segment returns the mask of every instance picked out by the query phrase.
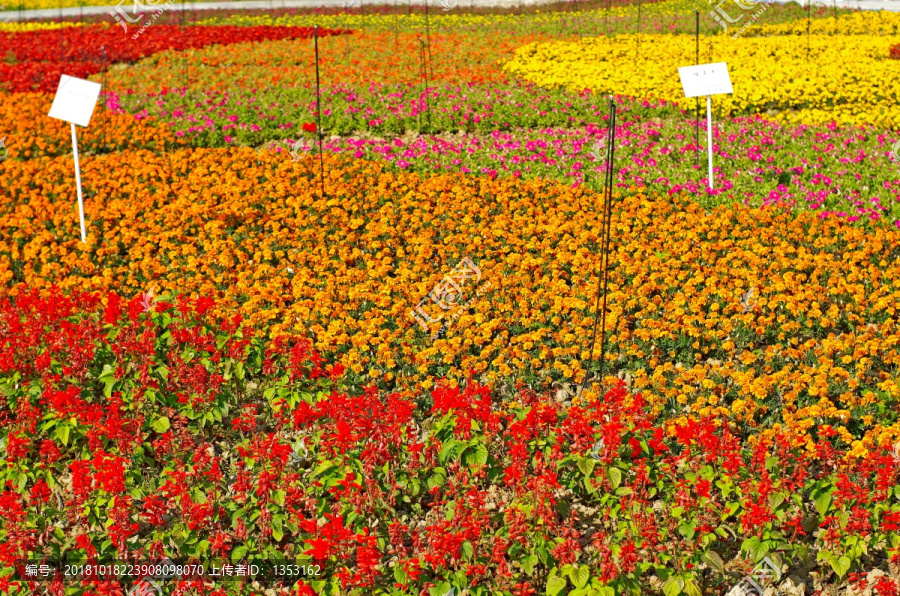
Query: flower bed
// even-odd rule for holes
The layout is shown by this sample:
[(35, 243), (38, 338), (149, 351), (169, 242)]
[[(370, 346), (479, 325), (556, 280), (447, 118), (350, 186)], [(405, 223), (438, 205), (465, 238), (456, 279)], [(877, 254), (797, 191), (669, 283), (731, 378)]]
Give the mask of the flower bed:
[[(326, 197), (321, 197), (318, 160), (293, 161), (288, 155), (236, 148), (182, 150), (159, 155), (141, 151), (139, 164), (123, 163), (117, 154), (85, 160), (82, 171), (89, 244), (81, 245), (70, 158), (5, 162), (3, 166), (18, 183), (0, 215), (0, 281), (5, 295), (58, 285), (66, 291), (111, 290), (131, 294), (153, 288), (221, 298), (224, 312), (239, 311), (255, 328), (294, 331), (314, 339), (316, 349), (345, 366), (354, 383), (380, 382), (384, 387), (431, 388), (442, 376), (461, 377), (471, 369), (509, 387), (518, 379), (540, 387), (582, 380), (588, 360), (600, 255), (601, 199), (590, 187), (571, 188), (546, 180), (491, 179), (454, 173), (428, 177), (388, 171), (384, 163), (325, 157)], [(859, 453), (900, 433), (893, 404), (900, 391), (893, 369), (900, 361), (896, 317), (899, 231), (881, 224), (865, 230), (812, 214), (724, 205), (707, 212), (681, 195), (644, 195), (633, 189), (615, 197), (606, 371), (628, 373), (649, 404), (672, 415), (726, 413), (743, 426), (832, 424)], [(425, 332), (409, 313), (466, 256), (481, 269), (484, 293), (466, 287), (465, 298), (474, 300), (442, 337), (432, 338), (436, 324)], [(759, 301), (752, 310), (742, 306), (742, 296), (754, 286)]]
[[(721, 118), (713, 127), (716, 190), (707, 188), (705, 137), (698, 151), (694, 114), (663, 105), (618, 98), (619, 106), (616, 152), (616, 185), (672, 194), (685, 191), (705, 206), (741, 201), (754, 206), (780, 205), (819, 211), (821, 217), (837, 216), (866, 224), (884, 219), (900, 227), (900, 161), (894, 156), (889, 138), (874, 127), (782, 125), (759, 118)], [(323, 127), (326, 135), (337, 133), (345, 136), (324, 141), (324, 150), (364, 159), (384, 159), (398, 168), (425, 173), (449, 171), (522, 178), (542, 177), (582, 185), (587, 177), (598, 179), (607, 131), (603, 124), (608, 108), (600, 94), (544, 92), (530, 85), (509, 84), (494, 86), (439, 87), (430, 89), (427, 99), (419, 86), (398, 86), (359, 93), (346, 88), (327, 88), (323, 94)], [(302, 133), (299, 128), (303, 118), (313, 118), (315, 104), (310, 90), (296, 88), (259, 93), (205, 94), (201, 102), (176, 92), (152, 99), (111, 96), (109, 105), (119, 113), (121, 100), (138, 117), (165, 121), (180, 140), (202, 146), (258, 145), (290, 135), (278, 148), (286, 150)], [(429, 127), (443, 133), (425, 136), (410, 132)], [(848, 158), (847, 147), (854, 147), (859, 157)]]
[[(115, 25), (104, 23), (99, 25), (12, 33), (0, 31), (0, 44), (7, 53), (7, 60), (0, 64), (0, 89), (7, 92), (40, 91), (55, 93), (61, 74), (84, 78), (103, 71), (113, 64), (131, 62), (164, 50), (181, 50), (215, 45), (227, 45), (246, 42), (279, 39), (302, 39), (313, 37), (313, 29), (309, 27), (211, 27), (195, 26), (187, 29), (173, 25), (158, 24), (149, 28), (136, 40)], [(347, 31), (323, 29), (319, 34), (323, 36), (343, 34)]]
[[(788, 427), (746, 437), (717, 415), (692, 416), (680, 423), (656, 419), (643, 399), (619, 386), (601, 398), (573, 408), (520, 386), (516, 404), (500, 402), (492, 391), (471, 379), (462, 387), (440, 384), (426, 399), (371, 389), (350, 394), (341, 387), (341, 366), (330, 366), (302, 341), (261, 341), (242, 325), (239, 316), (209, 320), (213, 300), (142, 296), (131, 298), (50, 294), (25, 293), (0, 305), (0, 412), (6, 437), (0, 483), (0, 565), (6, 566), (0, 589), (9, 594), (28, 594), (37, 586), (6, 575), (24, 559), (100, 563), (158, 558), (246, 561), (312, 556), (328, 569), (325, 577), (298, 585), (299, 594), (348, 594), (354, 589), (392, 588), (398, 594), (467, 589), (473, 594), (613, 594), (650, 588), (685, 594), (721, 593), (741, 580), (753, 562), (767, 555), (783, 570), (800, 570), (800, 559), (819, 561), (811, 576), (819, 583), (844, 581), (849, 571), (869, 571), (898, 561), (900, 509), (893, 501), (900, 459), (884, 445), (862, 458), (845, 452), (828, 424), (802, 439)], [(254, 593), (243, 581), (194, 588), (214, 595)], [(110, 585), (87, 581), (69, 594), (109, 593)], [(879, 594), (890, 594), (892, 583), (883, 578), (875, 586)]]
[[(887, 129), (900, 129), (900, 117), (891, 90), (882, 91), (882, 85), (899, 79), (900, 64), (884, 60), (895, 41), (893, 32), (900, 30), (900, 15), (870, 11), (861, 16), (852, 15), (844, 17), (853, 28), (859, 21), (869, 28), (866, 34), (827, 35), (827, 22), (820, 21), (820, 33), (809, 37), (809, 54), (806, 43), (799, 42), (793, 24), (761, 27), (757, 37), (732, 38), (730, 34), (712, 37), (700, 55), (701, 62), (727, 62), (734, 93), (713, 98), (713, 114), (732, 115), (772, 114), (778, 120), (792, 123), (874, 125)], [(503, 66), (508, 72), (545, 87), (563, 87), (577, 93), (584, 89), (692, 105), (694, 100), (685, 100), (677, 67), (696, 63), (696, 41), (693, 35), (623, 35), (610, 38), (596, 37), (579, 41), (536, 43), (518, 49), (514, 58)], [(810, 69), (810, 61), (829, 65), (827, 71)]]

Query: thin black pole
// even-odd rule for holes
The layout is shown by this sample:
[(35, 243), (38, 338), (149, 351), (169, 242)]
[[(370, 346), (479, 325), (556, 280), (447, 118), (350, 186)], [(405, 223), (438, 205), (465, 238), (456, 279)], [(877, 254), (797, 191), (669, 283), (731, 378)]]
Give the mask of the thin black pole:
[[(696, 135), (695, 150), (697, 163), (697, 167), (700, 167), (699, 139), (700, 135), (700, 102), (699, 96), (695, 98), (696, 102)], [(695, 29), (696, 51), (696, 64), (699, 65), (699, 33), (700, 27), (699, 10), (695, 8)]]
[[(341, 14), (345, 27), (345, 29), (349, 29), (348, 23), (348, 19), (351, 14), (350, 11), (352, 8), (352, 4), (348, 6), (345, 1), (344, 8)], [(342, 42), (344, 43), (345, 51), (345, 57), (348, 68), (350, 66), (349, 53), (349, 45), (348, 40), (346, 36), (342, 36)]]
[(608, 149), (605, 165), (603, 228), (601, 232), (601, 270), (598, 276), (598, 282), (594, 313), (594, 323), (589, 351), (588, 363), (585, 369), (585, 375), (582, 385), (582, 391), (586, 390), (591, 365), (593, 361), (593, 352), (596, 341), (597, 329), (597, 313), (600, 307), (601, 291), (603, 295), (603, 309), (602, 322), (600, 382), (602, 386), (605, 355), (606, 297), (608, 286), (607, 277), (609, 241), (611, 210), (612, 186), (614, 177), (613, 172), (616, 111), (616, 105), (612, 97), (610, 100), (610, 112), (608, 122), (607, 145)]
[(428, 83), (429, 85), (428, 72), (426, 63), (425, 42), (423, 42), (420, 36), (419, 39), (421, 46), (422, 66), (425, 85), (424, 93), (426, 110), (427, 126), (426, 132), (430, 133), (431, 128), (430, 123), (430, 110), (428, 98)]
[(639, 60), (639, 43), (640, 45), (639, 37), (641, 30), (641, 0), (638, 0), (637, 30), (636, 42), (637, 46), (637, 57)]
[(605, 260), (603, 268), (604, 272), (603, 301), (601, 343), (600, 374), (599, 379), (602, 387), (603, 377), (605, 366), (606, 330), (606, 319), (608, 288), (611, 233), (612, 201), (612, 190), (614, 179), (614, 173), (613, 169), (615, 142), (616, 108), (615, 102), (611, 98), (611, 112), (612, 116), (611, 139), (609, 147), (608, 176), (606, 188), (607, 192), (605, 204), (606, 208), (606, 243), (604, 249)]
[[(59, 29), (59, 61), (62, 62), (63, 44), (63, 29), (61, 26)], [(59, 0), (59, 22), (62, 23), (62, 0)]]
[(811, 4), (812, 0), (807, 0), (808, 13), (807, 16), (807, 60), (809, 60), (810, 48), (810, 35), (811, 13)]
[[(64, 40), (63, 27), (59, 27), (59, 40), (61, 59), (64, 52)], [(60, 0), (59, 5), (59, 17), (58, 21), (61, 22), (63, 18), (62, 9), (62, 4)], [(68, 64), (68, 57), (66, 57), (66, 61)]]
[(316, 118), (317, 122), (316, 129), (318, 139), (320, 168), (320, 176), (322, 195), (325, 198), (324, 172), (322, 138), (320, 100), (320, 78), (319, 63), (318, 40), (318, 24), (314, 29), (314, 42), (315, 52), (316, 74)]
[(583, 39), (582, 38), (582, 29), (583, 9), (579, 7), (577, 10), (576, 25), (578, 30), (579, 40)]
[(610, 16), (611, 4), (611, 0), (607, 0), (606, 22), (607, 26), (607, 37), (609, 37), (610, 33)]
[(102, 89), (105, 94), (108, 94), (108, 91), (106, 87), (106, 80), (107, 66), (106, 62), (107, 62), (106, 54), (105, 45), (101, 45), (102, 61)]
[(433, 66), (431, 50), (430, 37), (430, 25), (428, 5), (428, 0), (425, 0), (425, 10), (426, 32), (426, 41), (428, 57), (428, 68), (432, 68), (432, 75), (433, 73)]
[(83, 5), (79, 0), (79, 23), (81, 46), (81, 57), (82, 61), (85, 61), (85, 52), (83, 18)]

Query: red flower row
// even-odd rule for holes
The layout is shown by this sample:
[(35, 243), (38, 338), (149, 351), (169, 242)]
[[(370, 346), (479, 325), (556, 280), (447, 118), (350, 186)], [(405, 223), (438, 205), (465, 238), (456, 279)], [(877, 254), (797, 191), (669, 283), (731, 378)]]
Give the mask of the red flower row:
[[(737, 569), (777, 549), (785, 560), (815, 550), (830, 583), (883, 562), (900, 563), (898, 461), (888, 445), (873, 446), (867, 458), (849, 458), (837, 432), (825, 424), (815, 429), (811, 446), (785, 429), (749, 439), (719, 417), (688, 417), (679, 424), (657, 419), (652, 407), (620, 385), (601, 398), (570, 408), (520, 385), (512, 404), (471, 379), (462, 386), (441, 385), (428, 396), (409, 396), (368, 387), (354, 394), (341, 388), (343, 368), (331, 366), (306, 343), (256, 338), (237, 316), (216, 323), (207, 319), (212, 300), (143, 295), (127, 301), (117, 297), (42, 295), (29, 292), (0, 304), (0, 452), (0, 568), (28, 558), (55, 557), (72, 545), (99, 561), (191, 557), (235, 560), (276, 552), (289, 558), (305, 554), (320, 560), (345, 590), (356, 587), (420, 593), (442, 582), (512, 596), (571, 592), (589, 585), (603, 595), (649, 588), (649, 575), (676, 577), (696, 593), (725, 593), (735, 580), (724, 568)], [(0, 592), (9, 593), (10, 578), (0, 578)]]
[[(272, 40), (312, 38), (314, 29), (309, 27), (256, 26), (252, 27), (226, 26), (193, 26), (186, 28), (173, 25), (157, 24), (144, 30), (136, 39), (132, 36), (132, 29), (136, 32), (141, 23), (139, 22), (126, 31), (118, 26), (91, 26), (13, 33), (0, 32), (0, 43), (7, 55), (6, 63), (0, 63), (0, 89), (8, 92), (55, 91), (62, 73), (82, 78), (101, 72), (114, 63), (133, 62), (161, 51), (195, 49), (217, 44), (227, 45), (239, 43)], [(347, 34), (349, 30), (319, 29), (319, 36)]]

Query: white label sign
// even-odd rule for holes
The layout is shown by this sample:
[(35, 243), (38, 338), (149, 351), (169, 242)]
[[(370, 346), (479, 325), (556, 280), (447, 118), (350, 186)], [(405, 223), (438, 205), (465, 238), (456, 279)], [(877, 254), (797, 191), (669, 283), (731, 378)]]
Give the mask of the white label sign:
[(686, 98), (722, 94), (732, 94), (733, 90), (726, 63), (716, 63), (682, 67), (678, 69)]
[(73, 123), (84, 127), (88, 126), (101, 90), (101, 84), (65, 75), (61, 75), (59, 86), (49, 113), (50, 117)]

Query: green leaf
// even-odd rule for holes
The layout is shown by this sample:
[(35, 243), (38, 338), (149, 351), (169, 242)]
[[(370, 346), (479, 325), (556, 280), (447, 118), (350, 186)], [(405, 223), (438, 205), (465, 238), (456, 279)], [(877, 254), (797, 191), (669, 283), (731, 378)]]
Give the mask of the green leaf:
[(248, 547), (246, 545), (242, 545), (237, 547), (232, 551), (231, 560), (234, 563), (241, 561), (246, 555), (248, 551)]
[(443, 464), (449, 459), (455, 456), (455, 452), (457, 448), (461, 445), (459, 441), (455, 439), (451, 439), (442, 445), (442, 447), (439, 453), (439, 461)]
[(701, 560), (720, 574), (725, 574), (724, 562), (719, 554), (713, 551), (707, 551), (701, 556)]
[(546, 592), (547, 596), (557, 596), (563, 592), (569, 583), (563, 578), (556, 576), (549, 578), (547, 583)]
[(842, 556), (838, 558), (833, 558), (829, 561), (836, 574), (841, 578), (847, 573), (851, 566), (851, 561), (847, 556)]
[(486, 465), (488, 458), (488, 450), (484, 444), (479, 443), (475, 449), (475, 451), (468, 456), (468, 464), (481, 466)]
[(824, 517), (830, 506), (832, 498), (831, 492), (827, 492), (821, 494), (814, 499), (814, 504), (821, 517)]
[(317, 466), (315, 470), (311, 473), (311, 477), (315, 478), (320, 476), (324, 478), (329, 478), (334, 475), (332, 474), (334, 471), (339, 470), (339, 466), (334, 465), (331, 461), (325, 461)]
[(749, 554), (754, 561), (759, 561), (769, 552), (769, 548), (767, 544), (759, 540), (759, 538), (751, 537), (743, 542), (741, 548)]
[(783, 492), (776, 492), (770, 494), (768, 498), (769, 505), (770, 509), (775, 510), (787, 499), (787, 495)]
[(678, 530), (681, 535), (687, 540), (692, 540), (696, 532), (695, 527), (695, 523), (692, 521), (686, 521), (679, 525)]
[(56, 438), (65, 446), (67, 446), (71, 428), (68, 424), (62, 424), (57, 427), (56, 432)]
[(468, 541), (464, 541), (461, 546), (461, 557), (466, 560), (470, 560), (473, 556), (474, 550), (472, 543)]
[(611, 466), (608, 470), (608, 474), (610, 479), (611, 487), (616, 490), (621, 483), (622, 478), (622, 474), (619, 469)]
[(538, 555), (532, 553), (522, 559), (521, 564), (524, 571), (530, 576), (533, 572), (534, 568), (538, 562)]
[(398, 565), (394, 567), (394, 577), (397, 583), (404, 584), (408, 583), (408, 577), (406, 573), (402, 570), (401, 566)]
[(590, 578), (590, 571), (587, 565), (583, 565), (580, 567), (570, 575), (570, 577), (575, 585), (576, 588), (582, 588), (586, 586)]
[(159, 433), (165, 433), (170, 427), (170, 420), (166, 417), (160, 417), (151, 424), (151, 428)]
[(703, 596), (703, 595), (699, 587), (693, 579), (689, 579), (686, 583), (685, 581), (684, 589), (685, 593), (691, 596)]
[(593, 471), (596, 464), (595, 460), (591, 458), (583, 458), (578, 461), (578, 468), (586, 477), (590, 477)]
[(282, 517), (279, 515), (277, 515), (272, 518), (271, 522), (272, 534), (272, 538), (277, 542), (283, 538), (284, 534), (282, 522)]
[(441, 486), (445, 483), (447, 474), (444, 468), (439, 467), (434, 469), (432, 474), (427, 481), (427, 486), (430, 491), (437, 487)]
[(675, 596), (680, 595), (684, 587), (684, 582), (681, 578), (675, 577), (670, 577), (663, 585), (663, 591), (666, 596)]
[(455, 516), (456, 502), (454, 499), (453, 501), (449, 501), (446, 505), (447, 509), (445, 513), (445, 518), (448, 522), (453, 520)]
[(109, 363), (105, 363), (103, 367), (101, 374), (97, 378), (98, 380), (103, 381), (108, 378), (114, 378), (115, 374), (116, 367)]

